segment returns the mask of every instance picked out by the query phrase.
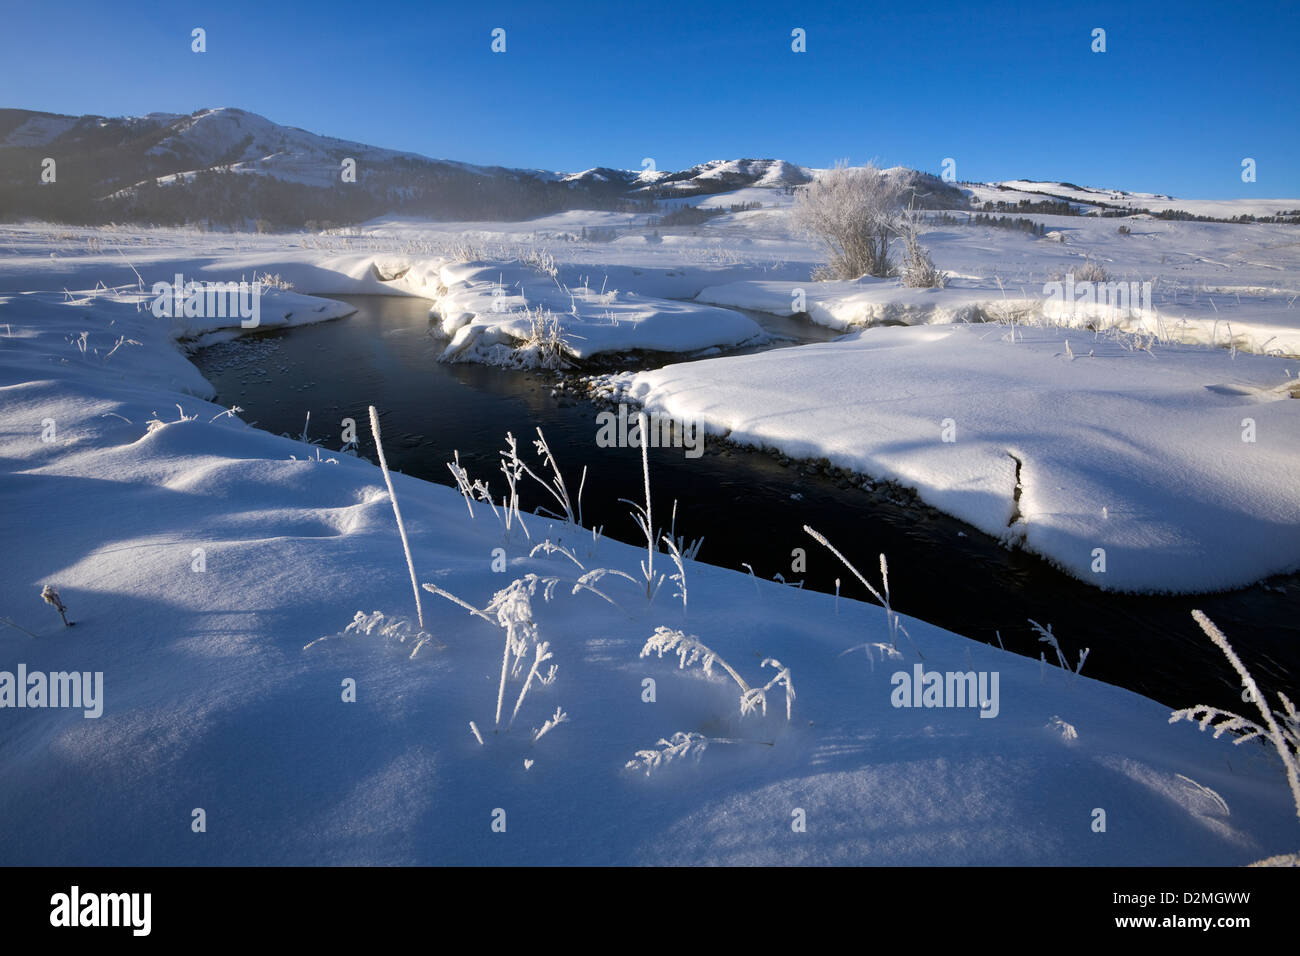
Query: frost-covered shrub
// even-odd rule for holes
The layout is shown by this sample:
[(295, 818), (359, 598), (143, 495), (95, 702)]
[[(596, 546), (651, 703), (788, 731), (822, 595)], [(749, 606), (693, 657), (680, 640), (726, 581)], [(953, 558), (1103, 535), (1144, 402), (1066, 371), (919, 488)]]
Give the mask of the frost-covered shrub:
[(910, 208), (898, 218), (898, 231), (904, 241), (905, 257), (899, 273), (904, 286), (911, 288), (943, 288), (945, 279), (944, 273), (935, 267), (929, 253), (919, 241), (921, 223), (913, 208)]
[(841, 163), (797, 192), (791, 215), (795, 230), (817, 240), (829, 255), (829, 268), (836, 278), (853, 279), (866, 275), (885, 277), (893, 273), (888, 246), (901, 208), (903, 190), (898, 181), (882, 172), (873, 164), (853, 168)]
[(1075, 274), (1075, 282), (1104, 282), (1109, 281), (1109, 274), (1101, 264), (1087, 257), (1083, 266)]

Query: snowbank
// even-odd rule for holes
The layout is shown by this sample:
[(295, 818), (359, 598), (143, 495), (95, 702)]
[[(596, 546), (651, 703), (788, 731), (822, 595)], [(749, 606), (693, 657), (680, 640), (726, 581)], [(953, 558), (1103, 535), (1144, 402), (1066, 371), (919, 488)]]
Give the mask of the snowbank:
[(872, 329), (829, 343), (746, 356), (713, 359), (616, 377), (613, 385), (650, 409), (684, 420), (700, 420), (738, 442), (776, 447), (793, 456), (814, 457), (913, 487), (931, 505), (1044, 556), (1083, 581), (1114, 590), (1192, 592), (1235, 587), (1300, 566), (1300, 485), (1295, 476), (1300, 444), (1300, 403), (1290, 397), (1300, 385), (1300, 366), (1289, 360), (1177, 345), (1141, 351), (1130, 337), (1055, 329), (957, 325)]
[(1208, 345), (1283, 356), (1300, 356), (1300, 312), (1295, 307), (1296, 295), (1270, 288), (1220, 286), (1179, 298), (1178, 291), (1155, 293), (1141, 283), (1116, 283), (1115, 292), (1102, 285), (1090, 290), (1087, 298), (1066, 299), (1065, 289), (1075, 289), (1056, 279), (1030, 291), (1021, 285), (1015, 296), (972, 277), (951, 277), (943, 288), (917, 289), (904, 287), (899, 280), (865, 277), (854, 280), (810, 281), (746, 280), (704, 288), (696, 298), (700, 302), (783, 315), (805, 313), (814, 323), (845, 330), (876, 325), (914, 325), (993, 321), (1123, 330), (1151, 335), (1165, 342)]
[(579, 359), (606, 352), (636, 350), (687, 352), (714, 346), (732, 346), (762, 336), (762, 329), (754, 321), (735, 311), (687, 302), (678, 302), (611, 288), (573, 287), (559, 281), (558, 270), (550, 274), (521, 263), (474, 262), (445, 265), (439, 272), (446, 291), (437, 296), (435, 310), (443, 332), (452, 337), (443, 358), (495, 361), (494, 350), (536, 337), (534, 324), (544, 316), (557, 322), (555, 333), (567, 350)]

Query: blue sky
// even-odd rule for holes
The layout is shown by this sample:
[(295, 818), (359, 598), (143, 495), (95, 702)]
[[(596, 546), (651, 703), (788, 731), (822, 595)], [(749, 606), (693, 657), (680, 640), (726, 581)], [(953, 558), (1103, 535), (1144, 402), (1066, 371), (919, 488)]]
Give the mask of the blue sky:
[[(811, 166), (872, 159), (935, 171), (951, 156), (961, 180), (1037, 178), (1201, 197), (1300, 197), (1300, 3), (1260, 3), (922, 3), (607, 3), (316, 3), (295, 8), (266, 3), (5, 2), (0, 17), (0, 106), (111, 116), (234, 105), (318, 133), (468, 162), (573, 170), (599, 165), (639, 169), (648, 156), (663, 170), (715, 158), (780, 157)], [(207, 30), (208, 53), (191, 53), (190, 30)], [(1257, 160), (1257, 183), (1241, 182), (1242, 158)], [(791, 29), (806, 30), (807, 53), (791, 52)], [(504, 54), (489, 50), (494, 27), (507, 30)], [(1093, 28), (1106, 29), (1106, 53), (1091, 52)]]

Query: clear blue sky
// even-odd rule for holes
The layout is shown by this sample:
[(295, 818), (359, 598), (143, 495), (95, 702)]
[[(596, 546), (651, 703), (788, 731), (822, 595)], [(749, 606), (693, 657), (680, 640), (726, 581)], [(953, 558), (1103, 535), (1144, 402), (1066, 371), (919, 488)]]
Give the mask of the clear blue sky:
[[(0, 106), (113, 116), (233, 105), (319, 133), (468, 162), (573, 170), (599, 165), (639, 169), (645, 156), (666, 170), (714, 158), (779, 157), (808, 165), (875, 159), (938, 172), (943, 157), (954, 157), (961, 180), (1037, 178), (1201, 197), (1300, 197), (1300, 3), (1049, 3), (891, 2), (809, 3), (555, 2), (321, 2), (290, 7), (270, 2), (1, 2)], [(190, 52), (190, 30), (207, 30), (208, 53)], [(1258, 182), (1241, 183), (1242, 158), (1257, 160)], [(507, 52), (492, 54), (490, 31), (505, 28)], [(1090, 51), (1092, 28), (1106, 29), (1107, 52)], [(795, 26), (807, 31), (807, 53), (790, 51)]]

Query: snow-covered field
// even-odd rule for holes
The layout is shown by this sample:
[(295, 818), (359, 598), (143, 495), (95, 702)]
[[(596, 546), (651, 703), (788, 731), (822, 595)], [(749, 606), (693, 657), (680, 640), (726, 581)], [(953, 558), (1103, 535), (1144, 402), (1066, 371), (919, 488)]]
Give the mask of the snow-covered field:
[[(925, 238), (949, 288), (917, 293), (889, 281), (811, 283), (816, 250), (790, 235), (779, 191), (762, 206), (657, 239), (637, 216), (576, 212), (518, 224), (373, 223), (343, 236), (258, 236), (36, 226), (0, 227), (0, 494), (5, 495), (0, 671), (102, 673), (102, 717), (54, 708), (5, 709), (0, 749), (0, 859), (14, 863), (499, 863), (1240, 864), (1296, 849), (1296, 814), (1274, 753), (1253, 743), (1236, 749), (1133, 694), (903, 618), (909, 637), (894, 634), (884, 609), (685, 562), (686, 607), (669, 580), (650, 604), (641, 585), (595, 568), (639, 576), (643, 551), (528, 515), (529, 540), (450, 488), (393, 475), (417, 578), (482, 609), (507, 590), (485, 619), (424, 588), (422, 632), (389, 496), (376, 465), (256, 430), (222, 409), (175, 344), (239, 322), (159, 320), (150, 312), (153, 282), (250, 280), (269, 273), (294, 285), (263, 300), (266, 324), (327, 320), (341, 311), (310, 293), (422, 294), (461, 358), (496, 360), (525, 332), (523, 308), (549, 310), (574, 354), (697, 350), (752, 340), (758, 327), (728, 305), (787, 313), (802, 287), (812, 320), (844, 328), (890, 319), (916, 328), (866, 328), (838, 342), (666, 367), (618, 382), (648, 404), (796, 454), (825, 457), (913, 485), (926, 500), (994, 534), (1006, 534), (1099, 586), (1191, 590), (1242, 583), (1300, 564), (1300, 411), (1289, 392), (1300, 375), (1300, 244), (1294, 227), (1139, 221), (1122, 237), (1114, 220), (1042, 217), (1066, 242), (965, 226), (938, 226)], [(1152, 309), (1101, 333), (1052, 325), (1043, 288), (1089, 258), (1119, 280), (1153, 282)], [(797, 697), (771, 684), (764, 713), (742, 714), (741, 689), (723, 667), (640, 652), (661, 625), (695, 635), (755, 690), (786, 668)], [(986, 675), (986, 707), (901, 707), (897, 684), (914, 670)], [(877, 555), (820, 528), (878, 586)], [(523, 656), (501, 689), (506, 623)], [(56, 584), (74, 628), (39, 600), (44, 584)], [(584, 226), (617, 230), (612, 242), (582, 241)], [(547, 537), (573, 553), (528, 554)], [(685, 751), (677, 760), (662, 755), (677, 733)], [(981, 316), (1007, 324), (941, 324)], [(677, 572), (661, 551), (655, 572)]]

